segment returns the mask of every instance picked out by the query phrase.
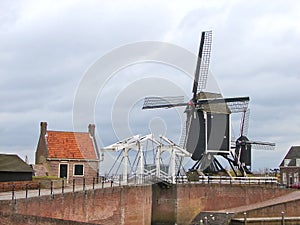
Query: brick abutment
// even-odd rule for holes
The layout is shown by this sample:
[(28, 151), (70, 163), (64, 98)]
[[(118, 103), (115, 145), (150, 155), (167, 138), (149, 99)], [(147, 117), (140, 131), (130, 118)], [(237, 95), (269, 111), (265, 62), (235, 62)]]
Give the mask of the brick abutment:
[[(82, 191), (13, 200), (6, 200), (0, 201), (0, 224), (87, 224), (99, 224), (110, 225), (114, 224), (118, 225), (122, 224), (129, 225), (172, 224), (191, 224), (200, 212), (224, 210), (232, 208), (261, 202), (281, 196), (291, 192), (291, 189), (282, 189), (275, 187), (238, 185), (198, 184), (179, 184), (166, 187), (160, 186), (157, 184), (142, 186), (131, 186), (109, 187), (101, 189), (88, 190)], [(282, 210), (282, 207), (274, 206), (273, 213), (277, 210)], [(257, 211), (253, 211), (251, 215), (259, 215)], [(298, 213), (293, 211), (291, 214)], [(271, 210), (264, 209), (267, 212)]]

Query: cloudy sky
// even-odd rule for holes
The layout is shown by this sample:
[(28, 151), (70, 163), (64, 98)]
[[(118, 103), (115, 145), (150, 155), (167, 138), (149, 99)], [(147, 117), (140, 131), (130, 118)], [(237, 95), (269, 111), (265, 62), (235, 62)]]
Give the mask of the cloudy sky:
[[(254, 151), (253, 156), (253, 168), (258, 169), (277, 167), (291, 145), (300, 145), (300, 107), (299, 102), (300, 88), (299, 50), (300, 30), (300, 2), (295, 0), (251, 1), (234, 0), (230, 1), (213, 0), (177, 1), (55, 1), (18, 1), (0, 0), (0, 152), (5, 153), (18, 153), (23, 159), (27, 155), (30, 162), (34, 163), (34, 155), (39, 135), (39, 122), (47, 121), (49, 130), (74, 130), (74, 102), (82, 84), (92, 68), (112, 52), (117, 53), (117, 59), (129, 60), (133, 54), (131, 49), (141, 43), (153, 43), (153, 49), (160, 52), (155, 43), (167, 43), (197, 55), (201, 30), (213, 30), (213, 39), (210, 72), (223, 96), (251, 96), (250, 106), (251, 110), (248, 135), (249, 139), (276, 142), (276, 151)], [(83, 123), (75, 130), (86, 131), (88, 123), (96, 123), (99, 142), (101, 146), (111, 144), (118, 139), (138, 133), (145, 134), (151, 131), (160, 132), (176, 140), (180, 137), (181, 121), (181, 110), (163, 110), (150, 113), (140, 110), (143, 97), (156, 94), (172, 95), (178, 93), (188, 98), (191, 94), (191, 76), (165, 63), (150, 62), (146, 60), (138, 62), (134, 60), (108, 74), (104, 69), (105, 65), (98, 69), (99, 79), (103, 81), (99, 87), (90, 80), (90, 89), (95, 95), (97, 99), (90, 99), (89, 91), (80, 94), (80, 98), (92, 103), (94, 116), (92, 120), (82, 118)], [(236, 137), (239, 133), (237, 125), (232, 132)], [(191, 62), (190, 70), (193, 71), (195, 62)], [(235, 124), (240, 123), (237, 117)]]

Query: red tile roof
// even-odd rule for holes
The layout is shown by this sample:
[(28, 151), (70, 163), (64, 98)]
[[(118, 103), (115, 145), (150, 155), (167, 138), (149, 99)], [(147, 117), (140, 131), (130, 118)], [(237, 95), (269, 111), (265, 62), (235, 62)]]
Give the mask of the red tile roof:
[(91, 138), (89, 133), (79, 132), (74, 132), (52, 131), (47, 131), (46, 137), (48, 148), (48, 158), (73, 159), (97, 159), (96, 152), (94, 148), (93, 139)]

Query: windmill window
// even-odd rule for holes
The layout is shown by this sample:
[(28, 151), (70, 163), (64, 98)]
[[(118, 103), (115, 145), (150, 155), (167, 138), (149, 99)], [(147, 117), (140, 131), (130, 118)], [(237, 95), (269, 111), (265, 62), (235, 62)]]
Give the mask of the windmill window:
[(74, 167), (74, 176), (83, 176), (84, 174), (84, 166), (81, 164), (75, 164)]

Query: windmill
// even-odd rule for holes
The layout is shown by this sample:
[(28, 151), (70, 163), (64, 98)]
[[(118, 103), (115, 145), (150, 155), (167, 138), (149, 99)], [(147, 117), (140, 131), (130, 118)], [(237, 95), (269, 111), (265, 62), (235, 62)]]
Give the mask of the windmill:
[(192, 159), (196, 162), (192, 169), (198, 169), (201, 171), (217, 169), (221, 167), (220, 163), (216, 160), (215, 155), (230, 155), (230, 113), (242, 112), (248, 108), (249, 97), (243, 97), (225, 98), (219, 93), (212, 93), (203, 91), (206, 87), (210, 58), (212, 39), (212, 31), (204, 31), (201, 35), (200, 45), (199, 50), (193, 84), (192, 91), (192, 99), (188, 102), (184, 102), (182, 97), (146, 97), (144, 102), (143, 109), (147, 109), (170, 108), (184, 106), (186, 107), (185, 113), (187, 118), (186, 121), (185, 134), (183, 143), (183, 147), (192, 154)]
[(248, 133), (249, 121), (250, 109), (246, 109), (248, 110), (243, 111), (240, 125), (240, 134), (238, 138), (236, 139), (235, 144), (236, 145), (232, 146), (234, 150), (233, 155), (234, 160), (232, 161), (233, 163), (244, 176), (247, 174), (251, 173), (251, 162), (252, 148), (256, 149), (269, 150), (274, 150), (275, 146), (275, 143), (259, 141), (252, 141), (247, 137)]

